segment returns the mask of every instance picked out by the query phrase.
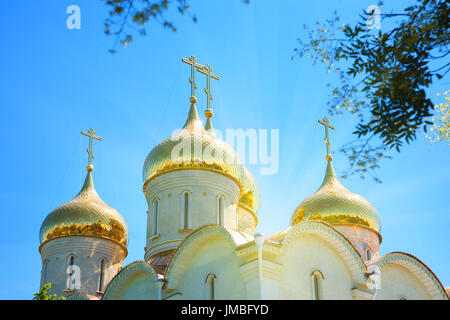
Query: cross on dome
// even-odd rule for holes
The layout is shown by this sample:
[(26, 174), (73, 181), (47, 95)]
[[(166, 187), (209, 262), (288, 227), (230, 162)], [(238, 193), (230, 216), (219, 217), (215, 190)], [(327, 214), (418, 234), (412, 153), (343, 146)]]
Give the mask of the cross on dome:
[(191, 67), (191, 76), (189, 80), (189, 81), (191, 85), (191, 93), (190, 102), (193, 103), (197, 102), (197, 100), (195, 96), (195, 91), (197, 87), (197, 86), (195, 82), (195, 68), (203, 68), (203, 66), (197, 63), (197, 61), (193, 55), (188, 59), (182, 58), (182, 62), (183, 62), (190, 65)]
[(87, 169), (88, 171), (92, 171), (93, 170), (92, 159), (94, 158), (93, 149), (93, 140), (95, 139), (100, 141), (103, 139), (100, 137), (95, 135), (95, 133), (94, 129), (90, 128), (89, 131), (85, 132), (86, 131), (81, 131), (81, 134), (89, 137), (89, 146), (87, 150), (88, 155), (88, 165)]
[(212, 73), (212, 69), (210, 65), (209, 64), (201, 68), (198, 68), (198, 71), (206, 75), (206, 87), (204, 90), (207, 96), (207, 108), (205, 111), (205, 115), (207, 118), (211, 118), (213, 116), (213, 112), (211, 108), (211, 100), (213, 100), (213, 95), (212, 97), (211, 90), (210, 79), (212, 78), (220, 81), (220, 77)]
[(330, 150), (331, 146), (329, 136), (329, 128), (333, 130), (335, 129), (334, 126), (331, 125), (329, 119), (328, 121), (327, 117), (324, 117), (323, 120), (318, 120), (319, 123), (325, 126), (325, 138), (324, 140), (326, 144), (327, 155), (326, 158), (327, 161), (331, 161), (332, 159), (331, 153)]

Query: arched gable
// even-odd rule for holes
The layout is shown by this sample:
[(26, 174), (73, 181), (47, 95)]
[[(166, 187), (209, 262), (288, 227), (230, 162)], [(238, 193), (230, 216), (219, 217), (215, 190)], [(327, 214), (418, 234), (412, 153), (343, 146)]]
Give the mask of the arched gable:
[[(210, 272), (217, 273), (219, 292), (228, 292), (228, 285), (237, 279), (228, 279), (231, 277), (240, 277), (238, 258), (235, 251), (237, 246), (250, 241), (247, 237), (240, 233), (225, 228), (219, 225), (207, 225), (198, 229), (186, 237), (174, 253), (167, 267), (165, 277), (168, 289), (178, 289), (182, 288), (184, 283), (184, 290), (196, 290), (195, 287), (199, 286), (198, 293), (204, 285), (205, 279), (201, 272), (206, 272), (205, 276)], [(230, 295), (238, 295), (234, 289), (230, 289)], [(227, 283), (226, 289), (223, 284)]]
[(158, 288), (156, 283), (157, 275), (153, 268), (143, 261), (137, 261), (130, 264), (123, 269), (111, 280), (104, 293), (103, 300), (127, 300), (131, 299), (136, 300), (156, 300), (158, 295)]
[[(381, 273), (381, 281), (383, 281), (383, 268), (390, 264), (394, 264), (399, 265), (405, 268), (411, 272), (422, 284), (432, 299), (441, 299), (448, 300), (448, 297), (443, 286), (439, 280), (427, 265), (414, 256), (410, 254), (402, 252), (392, 252), (383, 256), (379, 261), (377, 265)], [(383, 290), (383, 287), (380, 288)]]
[(300, 234), (313, 234), (319, 237), (331, 245), (339, 254), (345, 263), (355, 283), (365, 283), (366, 279), (367, 269), (360, 255), (349, 240), (332, 226), (322, 221), (317, 221), (309, 220), (307, 221), (301, 222), (288, 229), (281, 241), (282, 247), (281, 252), (286, 253), (293, 239)]

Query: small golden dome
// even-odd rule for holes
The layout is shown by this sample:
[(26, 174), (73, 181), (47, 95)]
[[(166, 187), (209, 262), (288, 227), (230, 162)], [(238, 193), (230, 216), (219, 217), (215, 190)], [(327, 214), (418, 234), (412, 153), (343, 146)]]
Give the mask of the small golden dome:
[(244, 176), (243, 171), (243, 166), (241, 165), (237, 154), (231, 146), (205, 130), (199, 117), (194, 103), (192, 103), (189, 112), (187, 120), (182, 129), (173, 136), (166, 139), (153, 148), (146, 158), (143, 168), (144, 192), (145, 194), (146, 187), (152, 178), (164, 172), (180, 169), (202, 168), (213, 171), (219, 172), (233, 179), (242, 189), (242, 184)]
[(69, 236), (80, 235), (93, 236), (112, 240), (126, 247), (128, 240), (128, 227), (123, 217), (114, 209), (105, 204), (101, 199), (95, 190), (91, 170), (88, 172), (82, 189), (74, 199), (56, 208), (47, 216), (42, 224), (40, 231), (40, 240), (41, 244), (49, 240)]
[(242, 194), (239, 200), (239, 205), (244, 207), (256, 214), (260, 208), (260, 204), (261, 198), (260, 193), (259, 186), (255, 178), (251, 172), (245, 167), (243, 167), (244, 173), (243, 189)]
[(291, 219), (291, 227), (302, 221), (309, 220), (319, 220), (327, 222), (333, 225), (354, 225), (364, 227), (374, 231), (381, 240), (380, 231), (380, 220), (376, 209), (371, 203), (359, 195), (351, 192), (340, 183), (335, 174), (331, 161), (328, 161), (325, 177), (321, 186), (315, 193), (301, 202), (294, 212)]

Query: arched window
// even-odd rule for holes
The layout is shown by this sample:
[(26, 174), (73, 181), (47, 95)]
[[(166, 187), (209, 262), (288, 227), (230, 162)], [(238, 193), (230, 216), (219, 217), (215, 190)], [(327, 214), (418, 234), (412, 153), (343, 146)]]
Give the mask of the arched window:
[(311, 274), (312, 290), (312, 296), (313, 300), (320, 300), (322, 297), (322, 281), (324, 278), (322, 273), (318, 270), (316, 270)]
[(190, 227), (189, 221), (190, 217), (190, 196), (189, 192), (185, 192), (183, 195), (183, 229), (189, 229)]
[(207, 287), (208, 293), (207, 291), (208, 299), (211, 300), (215, 300), (215, 285), (216, 275), (212, 273), (208, 274), (205, 280), (206, 285), (207, 283)]
[(313, 298), (314, 300), (318, 300), (320, 299), (319, 292), (319, 287), (320, 283), (319, 274), (318, 276), (317, 274), (313, 276)]
[(47, 272), (48, 264), (48, 260), (44, 260), (42, 272), (42, 281), (41, 286), (45, 285), (47, 280)]
[(158, 234), (159, 232), (159, 199), (154, 199), (153, 204), (153, 234), (154, 236)]
[(106, 264), (105, 259), (101, 259), (100, 262), (99, 277), (98, 286), (98, 290), (99, 292), (103, 292), (104, 281), (105, 265)]
[(69, 266), (71, 266), (75, 265), (75, 258), (72, 254), (70, 257), (69, 255)]
[(217, 207), (218, 209), (217, 224), (222, 225), (223, 227), (224, 223), (224, 201), (222, 196), (219, 196), (218, 199)]
[(370, 247), (369, 249), (368, 247), (366, 251), (366, 256), (367, 260), (371, 260), (372, 256)]

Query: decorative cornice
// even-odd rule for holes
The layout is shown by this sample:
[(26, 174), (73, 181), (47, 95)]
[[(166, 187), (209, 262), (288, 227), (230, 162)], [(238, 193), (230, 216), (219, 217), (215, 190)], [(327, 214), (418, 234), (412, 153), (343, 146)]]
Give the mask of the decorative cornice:
[[(70, 236), (65, 236), (53, 239), (46, 240), (46, 241), (42, 243), (39, 247), (39, 251), (42, 256), (43, 252), (43, 247), (51, 244), (55, 244), (61, 240), (68, 239), (77, 239), (77, 238), (81, 239), (85, 238), (97, 240), (103, 240), (107, 243), (114, 246), (115, 247), (120, 247), (123, 251), (124, 256), (123, 259), (127, 258), (128, 252), (127, 247), (111, 239), (97, 236), (89, 235), (68, 235)], [(94, 243), (88, 242), (86, 242), (87, 246), (92, 247), (92, 246), (96, 247), (99, 245)]]
[[(391, 252), (381, 257), (377, 265), (380, 271), (387, 265), (391, 263), (396, 263), (404, 266), (408, 268), (412, 273), (417, 274), (410, 267), (413, 266), (418, 269), (422, 272), (422, 274), (426, 275), (430, 281), (434, 284), (437, 292), (443, 300), (448, 300), (449, 298), (446, 293), (445, 289), (440, 281), (428, 266), (416, 257), (410, 254), (403, 252)], [(436, 297), (436, 294), (430, 293), (431, 296)]]
[[(131, 263), (121, 270), (109, 283), (105, 290), (102, 300), (108, 299), (108, 297), (111, 293), (130, 272), (137, 271), (141, 271), (148, 272), (152, 277), (155, 281), (158, 277), (156, 273), (150, 265), (143, 261), (136, 261)], [(155, 286), (156, 288), (156, 281)]]
[(158, 253), (162, 251), (172, 250), (177, 248), (182, 241), (182, 239), (176, 239), (174, 240), (170, 240), (164, 241), (153, 246), (147, 249), (144, 256), (146, 261), (148, 261), (153, 255)]
[[(324, 232), (344, 247), (350, 255), (354, 262), (358, 267), (361, 272), (361, 275), (365, 275), (367, 272), (367, 268), (362, 258), (356, 249), (350, 241), (341, 233), (332, 226), (325, 222), (309, 220), (309, 221), (300, 222), (294, 226), (287, 232), (282, 241), (282, 252), (286, 253), (290, 243), (298, 234), (303, 233), (312, 233), (316, 234), (320, 236), (320, 232)], [(366, 280), (359, 277), (359, 280)], [(324, 240), (329, 243), (328, 239)]]
[(165, 278), (170, 279), (174, 268), (177, 264), (177, 262), (184, 248), (188, 246), (191, 243), (207, 234), (213, 234), (216, 236), (220, 236), (234, 249), (238, 246), (233, 237), (227, 229), (219, 225), (205, 225), (187, 236), (178, 247), (170, 259), (165, 274)]
[(229, 178), (237, 184), (241, 194), (243, 189), (242, 183), (233, 176), (216, 165), (211, 165), (203, 164), (201, 165), (193, 163), (188, 166), (182, 163), (183, 164), (175, 164), (171, 167), (166, 168), (162, 171), (152, 176), (143, 183), (143, 192), (145, 196), (147, 192), (147, 187), (149, 183), (153, 180), (158, 177), (175, 171), (184, 170), (202, 170), (216, 173), (228, 178)]

